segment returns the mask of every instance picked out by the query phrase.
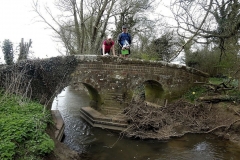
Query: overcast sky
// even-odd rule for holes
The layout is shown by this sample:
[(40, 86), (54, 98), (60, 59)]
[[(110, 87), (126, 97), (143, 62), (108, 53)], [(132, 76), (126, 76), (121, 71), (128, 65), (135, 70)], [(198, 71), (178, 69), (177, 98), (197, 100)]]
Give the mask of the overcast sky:
[[(14, 45), (14, 49), (18, 46), (22, 38), (24, 38), (24, 42), (28, 42), (30, 38), (33, 41), (31, 50), (34, 54), (34, 57), (38, 58), (54, 57), (60, 55), (57, 50), (57, 43), (53, 41), (52, 36), (52, 30), (46, 28), (46, 24), (37, 21), (38, 19), (36, 13), (31, 10), (33, 10), (32, 6), (33, 0), (0, 0), (0, 46), (2, 46), (2, 42), (6, 39), (9, 39)], [(48, 2), (50, 5), (54, 0), (39, 0), (39, 3), (44, 4)], [(0, 47), (0, 64), (4, 62), (3, 53), (2, 55), (2, 50)]]
[[(36, 22), (36, 14), (32, 10), (32, 0), (0, 0), (0, 46), (4, 40), (4, 39), (8, 39), (13, 42), (15, 48), (19, 44), (22, 38), (24, 38), (24, 42), (28, 42), (30, 38), (33, 41), (31, 50), (34, 52), (34, 56), (39, 58), (52, 57), (59, 55), (56, 49), (57, 44), (53, 41), (51, 37), (52, 31), (48, 29), (46, 29), (46, 25), (44, 23)], [(1, 58), (0, 62), (3, 60), (2, 49), (0, 49), (0, 58)], [(48, 0), (39, 0), (43, 2)]]

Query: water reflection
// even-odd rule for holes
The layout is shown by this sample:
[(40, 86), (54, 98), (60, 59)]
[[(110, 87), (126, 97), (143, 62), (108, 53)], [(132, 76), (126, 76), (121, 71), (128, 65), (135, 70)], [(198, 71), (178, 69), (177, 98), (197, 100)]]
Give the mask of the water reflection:
[(80, 107), (88, 106), (89, 102), (89, 97), (85, 91), (74, 91), (71, 87), (67, 87), (65, 91), (58, 95), (53, 104), (51, 109), (58, 109), (63, 117), (65, 124), (65, 135), (64, 143), (66, 144), (71, 148), (81, 153), (86, 152), (90, 154), (90, 160), (132, 160), (136, 159), (141, 160), (187, 160), (191, 159), (198, 160), (238, 160), (240, 156), (240, 148), (226, 140), (222, 140), (212, 135), (189, 135), (179, 138), (172, 139), (168, 141), (144, 140), (135, 140), (122, 137), (117, 134), (110, 131), (97, 128), (93, 128), (86, 123), (79, 115)]

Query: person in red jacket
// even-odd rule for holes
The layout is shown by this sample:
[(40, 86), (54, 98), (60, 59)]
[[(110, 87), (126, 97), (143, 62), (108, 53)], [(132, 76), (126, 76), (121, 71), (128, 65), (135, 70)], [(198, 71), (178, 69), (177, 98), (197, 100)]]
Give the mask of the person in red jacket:
[(116, 55), (115, 52), (114, 46), (114, 42), (111, 36), (109, 36), (111, 35), (107, 36), (107, 39), (103, 41), (101, 51), (102, 49), (102, 54), (103, 56), (110, 55), (111, 50), (112, 50), (112, 54), (115, 56)]

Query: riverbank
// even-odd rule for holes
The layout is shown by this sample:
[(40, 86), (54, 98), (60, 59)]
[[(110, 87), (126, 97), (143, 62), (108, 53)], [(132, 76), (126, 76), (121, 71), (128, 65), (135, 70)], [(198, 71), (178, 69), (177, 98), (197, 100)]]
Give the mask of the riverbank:
[(49, 124), (47, 128), (47, 133), (53, 140), (55, 144), (55, 148), (54, 149), (51, 153), (44, 157), (44, 160), (80, 160), (80, 156), (77, 152), (72, 150), (67, 146), (63, 143), (61, 141), (64, 137), (64, 131), (65, 125), (62, 117), (59, 111), (57, 110), (53, 110), (51, 111), (52, 119), (54, 124)]
[(79, 154), (75, 151), (72, 150), (67, 146), (63, 143), (56, 139), (55, 134), (57, 130), (57, 128), (55, 126), (51, 125), (49, 125), (46, 132), (48, 133), (48, 134), (53, 140), (55, 144), (55, 148), (54, 148), (53, 152), (44, 157), (44, 160), (79, 160), (81, 159)]
[(47, 125), (51, 123), (51, 115), (49, 110), (45, 109), (43, 105), (25, 98), (11, 94), (4, 93), (0, 91), (0, 153), (0, 159), (41, 159), (45, 155), (51, 153), (54, 148), (54, 142), (45, 132)]

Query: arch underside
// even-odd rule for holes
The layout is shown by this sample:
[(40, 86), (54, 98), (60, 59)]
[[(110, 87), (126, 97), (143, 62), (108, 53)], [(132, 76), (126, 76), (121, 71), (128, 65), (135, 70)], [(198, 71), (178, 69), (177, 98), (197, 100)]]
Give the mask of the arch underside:
[(159, 82), (152, 80), (147, 80), (143, 82), (141, 82), (143, 83), (137, 86), (136, 87), (133, 92), (133, 95), (132, 95), (135, 99), (136, 101), (139, 98), (145, 100), (145, 101), (161, 105), (165, 104), (164, 103), (164, 90), (162, 86)]
[(88, 90), (90, 98), (90, 105), (89, 103), (90, 107), (91, 107), (99, 111), (101, 110), (100, 105), (101, 107), (102, 102), (101, 98), (97, 90), (89, 84), (86, 83), (82, 83), (86, 88)]
[(143, 83), (145, 92), (145, 101), (146, 101), (162, 105), (164, 102), (163, 95), (164, 97), (164, 91), (161, 84), (156, 81), (152, 80), (148, 80)]

